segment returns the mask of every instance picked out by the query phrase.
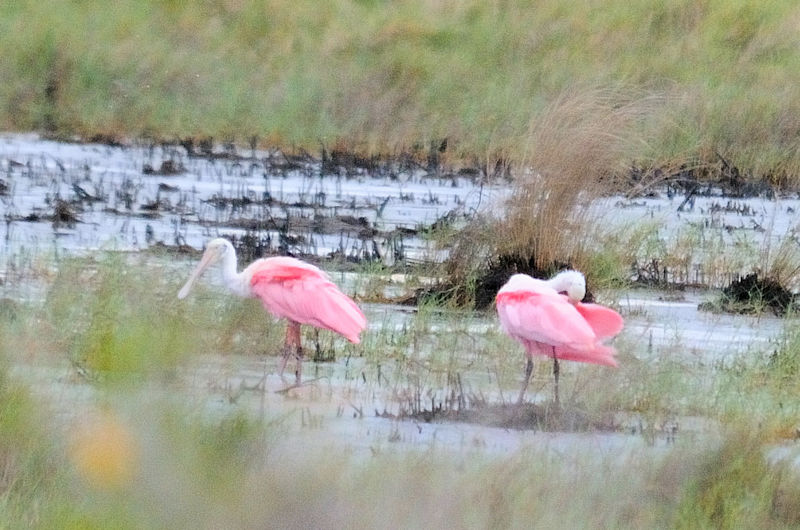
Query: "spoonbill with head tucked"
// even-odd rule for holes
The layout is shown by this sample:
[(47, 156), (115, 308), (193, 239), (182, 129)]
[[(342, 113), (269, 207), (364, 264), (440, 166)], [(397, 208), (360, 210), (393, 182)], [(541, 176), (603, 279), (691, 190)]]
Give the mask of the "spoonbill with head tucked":
[(617, 335), (624, 325), (622, 317), (614, 310), (601, 305), (580, 302), (585, 294), (585, 278), (579, 271), (563, 271), (550, 280), (540, 280), (524, 274), (514, 274), (499, 291), (496, 298), (496, 305), (502, 329), (525, 347), (527, 358), (524, 382), (517, 403), (522, 403), (533, 368), (533, 354), (553, 358), (553, 366), (555, 402), (559, 407), (558, 383), (559, 379), (559, 359), (613, 366), (617, 366), (614, 349), (602, 344), (602, 340)]
[(360, 342), (360, 334), (366, 327), (366, 318), (353, 300), (340, 291), (324, 272), (315, 266), (292, 257), (275, 257), (258, 259), (248, 266), (241, 272), (237, 272), (237, 257), (232, 244), (224, 238), (216, 238), (209, 242), (200, 262), (178, 294), (179, 300), (186, 297), (196, 281), (207, 267), (221, 261), (223, 282), (227, 288), (238, 296), (260, 298), (266, 310), (277, 318), (285, 318), (288, 322), (280, 372), (281, 377), (289, 358), (293, 353), (297, 360), (296, 381), (299, 385), (301, 380), (303, 353), (300, 334), (300, 324), (306, 324), (336, 332), (356, 344)]

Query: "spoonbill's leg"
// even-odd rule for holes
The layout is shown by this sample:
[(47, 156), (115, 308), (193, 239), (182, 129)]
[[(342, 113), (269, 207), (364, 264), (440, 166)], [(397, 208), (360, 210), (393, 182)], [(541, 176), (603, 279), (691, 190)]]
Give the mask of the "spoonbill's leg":
[(519, 405), (523, 404), (523, 399), (528, 386), (531, 375), (532, 374), (533, 364), (532, 358), (528, 355), (525, 371), (525, 375), (523, 385), (520, 392), (517, 403)]
[(293, 355), (300, 346), (300, 326), (298, 322), (289, 321), (287, 325), (281, 363), (279, 371), (280, 376), (282, 379), (289, 357)]
[(553, 345), (552, 349), (553, 355), (553, 372), (555, 384), (554, 388), (555, 400), (555, 404), (556, 408), (560, 408), (559, 393), (559, 365), (558, 360), (556, 356), (555, 348)]
[(295, 344), (296, 372), (295, 370), (296, 380), (296, 384), (301, 384), (302, 368), (304, 355), (301, 341), (300, 328), (300, 323), (294, 323), (295, 325), (293, 329)]

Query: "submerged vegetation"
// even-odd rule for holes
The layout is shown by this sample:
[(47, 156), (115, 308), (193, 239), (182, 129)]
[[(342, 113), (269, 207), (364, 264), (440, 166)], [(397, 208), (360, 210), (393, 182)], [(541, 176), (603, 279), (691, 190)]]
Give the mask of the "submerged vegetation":
[[(112, 17), (100, 2), (8, 2), (0, 6), (0, 48), (10, 51), (0, 67), (0, 126), (5, 129), (47, 131), (57, 135), (120, 139), (148, 136), (166, 139), (203, 137), (318, 150), (320, 142), (370, 153), (390, 153), (405, 149), (494, 168), (536, 165), (550, 138), (561, 145), (574, 125), (568, 120), (551, 120), (553, 107), (570, 106), (601, 135), (619, 139), (617, 148), (596, 152), (592, 135), (576, 135), (568, 152), (602, 157), (597, 172), (626, 173), (632, 163), (644, 169), (690, 167), (763, 179), (778, 185), (796, 185), (800, 169), (800, 87), (800, 57), (796, 27), (800, 9), (794, 2), (677, 1), (656, 5), (643, 0), (599, 2), (579, 8), (559, 0), (541, 2), (417, 1), (400, 4), (373, 1), (284, 3), (245, 1), (207, 1), (200, 4), (119, 2)], [(620, 128), (619, 114), (631, 121)]]

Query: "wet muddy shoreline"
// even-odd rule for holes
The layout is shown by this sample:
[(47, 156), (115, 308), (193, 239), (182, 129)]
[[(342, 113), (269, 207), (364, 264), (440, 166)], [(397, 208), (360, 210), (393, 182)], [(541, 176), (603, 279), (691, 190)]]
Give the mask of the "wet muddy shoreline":
[[(247, 258), (271, 253), (384, 264), (437, 262), (445, 255), (426, 239), (431, 230), (465, 222), (482, 209), (499, 208), (510, 190), (506, 171), (487, 173), (486, 168), (446, 169), (433, 158), (422, 164), (409, 155), (387, 158), (368, 158), (348, 152), (322, 150), (320, 158), (307, 153), (292, 155), (276, 151), (240, 151), (234, 146), (188, 140), (174, 144), (154, 143), (133, 145), (55, 142), (32, 135), (3, 135), (0, 139), (0, 198), (4, 211), (6, 249), (60, 247), (65, 249), (96, 248), (139, 250), (155, 246), (168, 249), (201, 248), (207, 238), (220, 235), (231, 237)], [(733, 232), (786, 233), (789, 224), (768, 217), (789, 217), (800, 208), (798, 193), (780, 192), (765, 184), (746, 180), (722, 159), (721, 169), (713, 179), (704, 171), (682, 168), (669, 174), (656, 170), (631, 169), (626, 193), (596, 202), (598, 208), (616, 212), (623, 221), (669, 214), (666, 229), (685, 223)], [(715, 285), (700, 268), (681, 268), (653, 261), (635, 266), (635, 280), (646, 284)], [(773, 201), (784, 205), (785, 212), (766, 212), (765, 204)]]
[(95, 144), (68, 144), (43, 140), (31, 135), (5, 135), (0, 141), (0, 159), (5, 248), (11, 253), (16, 248), (106, 248), (120, 250), (141, 250), (151, 247), (200, 249), (211, 236), (227, 236), (236, 241), (245, 258), (271, 254), (287, 254), (348, 261), (424, 262), (436, 253), (424, 238), (433, 225), (456, 222), (470, 214), (494, 193), (493, 187), (482, 186), (470, 173), (439, 175), (401, 161), (381, 165), (329, 155), (327, 160), (269, 152), (254, 152), (249, 156), (177, 146), (124, 147)]

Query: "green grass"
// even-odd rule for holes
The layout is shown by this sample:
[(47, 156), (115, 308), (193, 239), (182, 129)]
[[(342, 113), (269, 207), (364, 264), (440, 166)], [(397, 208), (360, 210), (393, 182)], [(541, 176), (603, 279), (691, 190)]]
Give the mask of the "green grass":
[[(177, 299), (178, 279), (157, 269), (148, 269), (141, 266), (148, 258), (144, 256), (132, 257), (109, 253), (94, 260), (64, 259), (48, 292), (43, 317), (52, 325), (54, 345), (68, 354), (71, 361), (93, 372), (126, 374), (147, 371), (148, 366), (173, 367), (188, 355), (224, 351), (253, 354), (270, 353), (266, 344), (276, 343), (283, 337), (281, 327), (271, 319), (256, 300), (243, 300), (214, 294), (202, 286), (196, 294), (184, 302)], [(76, 290), (76, 281), (82, 288)]]
[[(753, 351), (724, 363), (690, 363), (675, 356), (680, 344), (649, 359), (634, 336), (617, 339), (621, 366), (615, 370), (563, 362), (562, 395), (563, 404), (591, 417), (640, 417), (651, 430), (630, 435), (633, 443), (643, 436), (646, 443), (629, 452), (546, 449), (535, 444), (512, 453), (417, 447), (375, 441), (367, 453), (348, 447), (346, 442), (304, 443), (318, 434), (324, 438), (327, 418), (306, 422), (305, 407), (315, 403), (287, 396), (284, 406), (259, 412), (242, 401), (209, 408), (201, 397), (187, 395), (173, 381), (198, 355), (278, 354), (283, 330), (259, 309), (201, 284), (188, 300), (175, 299), (185, 272), (165, 267), (161, 257), (107, 255), (94, 259), (62, 260), (58, 274), (47, 282), (45, 300), (21, 304), (15, 312), (0, 318), (0, 470), (0, 527), (76, 528), (231, 527), (401, 528), (422, 527), (733, 527), (788, 528), (800, 524), (800, 478), (783, 463), (770, 463), (765, 456), (772, 445), (793, 438), (800, 407), (796, 399), (800, 366), (800, 334), (790, 329), (767, 351)], [(424, 398), (451, 394), (459, 377), (467, 391), (513, 400), (522, 374), (522, 349), (496, 329), (476, 332), (472, 327), (482, 316), (427, 303), (399, 329), (391, 319), (365, 334), (362, 345), (338, 353), (360, 358), (358, 385), (344, 380), (345, 392), (388, 392), (399, 407), (419, 393)], [(700, 415), (712, 426), (709, 433), (678, 432), (677, 443), (650, 449), (660, 422)], [(51, 383), (67, 390), (40, 388), (19, 371), (35, 367), (68, 367), (68, 374)], [(538, 363), (530, 391), (550, 392), (550, 364)], [(48, 392), (59, 392), (60, 407), (49, 405)], [(74, 410), (67, 418), (52, 408)], [(79, 367), (92, 377), (78, 377)]]
[[(654, 5), (646, 0), (594, 2), (578, 7), (560, 0), (535, 3), (420, 0), (398, 4), (371, 1), (283, 3), (238, 0), (204, 2), (200, 4), (120, 2), (111, 13), (101, 2), (9, 2), (0, 7), (0, 47), (8, 52), (0, 68), (0, 126), (8, 130), (45, 130), (61, 134), (175, 137), (206, 135), (245, 142), (254, 135), (265, 144), (318, 149), (321, 142), (381, 153), (418, 146), (424, 154), (431, 143), (449, 138), (449, 158), (491, 164), (499, 158), (518, 164), (537, 163), (537, 151), (548, 134), (569, 134), (571, 123), (551, 121), (552, 109), (566, 101), (577, 107), (605, 93), (603, 105), (590, 106), (584, 119), (601, 127), (610, 109), (636, 109), (634, 125), (621, 131), (609, 127), (604, 134), (620, 137), (620, 146), (607, 155), (615, 172), (623, 172), (631, 162), (668, 166), (684, 162), (717, 165), (717, 152), (747, 172), (774, 182), (796, 183), (800, 168), (800, 82), (800, 56), (796, 26), (800, 10), (792, 0), (770, 2), (710, 0), (699, 3), (679, 0)], [(576, 151), (590, 138), (577, 138)]]

